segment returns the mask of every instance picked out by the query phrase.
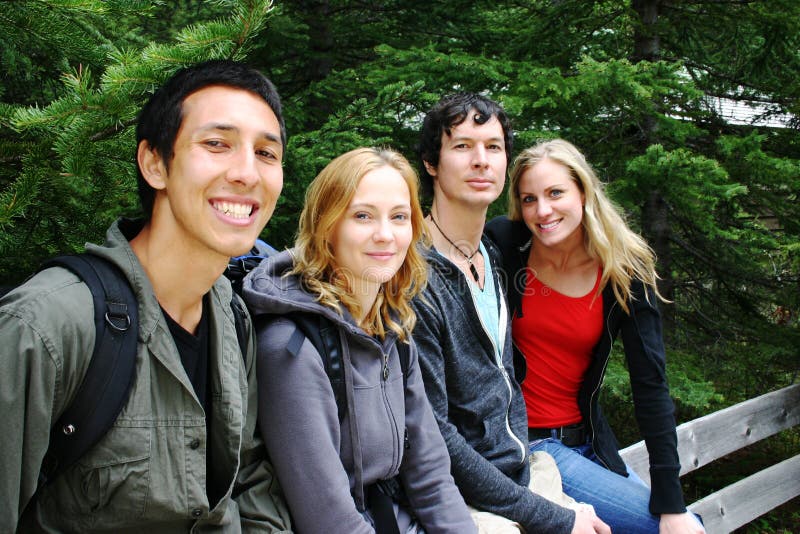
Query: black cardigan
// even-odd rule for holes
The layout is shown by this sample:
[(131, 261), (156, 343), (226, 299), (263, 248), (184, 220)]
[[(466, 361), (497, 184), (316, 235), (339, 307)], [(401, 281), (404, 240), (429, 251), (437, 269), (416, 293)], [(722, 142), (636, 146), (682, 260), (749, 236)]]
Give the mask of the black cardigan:
[[(651, 485), (650, 511), (654, 514), (681, 513), (686, 510), (679, 479), (680, 463), (678, 455), (673, 403), (669, 393), (665, 369), (665, 353), (662, 337), (661, 318), (653, 291), (638, 280), (634, 280), (632, 287), (633, 298), (628, 301), (630, 315), (623, 310), (617, 301), (609, 285), (602, 290), (604, 321), (603, 335), (593, 350), (592, 359), (578, 394), (578, 403), (583, 419), (589, 430), (595, 454), (607, 468), (623, 476), (627, 476), (626, 467), (618, 452), (618, 443), (599, 406), (599, 393), (614, 340), (621, 333), (632, 387), (635, 415), (649, 452)], [(486, 233), (497, 245), (502, 252), (505, 285), (511, 317), (521, 316), (521, 294), (526, 282), (526, 268), (532, 234), (523, 221), (511, 221), (503, 215), (487, 223)], [(521, 383), (525, 375), (525, 359), (515, 345), (514, 351), (516, 379)]]

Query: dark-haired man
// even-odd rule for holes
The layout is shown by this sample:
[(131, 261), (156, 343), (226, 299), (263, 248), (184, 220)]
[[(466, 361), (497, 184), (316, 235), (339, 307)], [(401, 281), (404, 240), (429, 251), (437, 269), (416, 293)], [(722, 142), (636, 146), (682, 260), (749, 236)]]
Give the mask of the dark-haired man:
[(136, 155), (139, 192), (145, 216), (141, 221), (119, 220), (109, 228), (104, 245), (87, 245), (87, 252), (113, 263), (129, 282), (138, 303), (138, 339), (136, 369), (130, 394), (112, 428), (82, 457), (54, 479), (40, 484), (40, 470), (53, 423), (72, 401), (90, 362), (96, 333), (91, 292), (77, 276), (62, 267), (46, 268), (0, 301), (0, 411), (5, 430), (0, 453), (0, 532), (195, 532), (285, 531), (289, 529), (289, 518), (255, 428), (256, 395), (254, 341), (251, 327), (243, 357), (236, 331), (230, 284), (222, 275), (230, 258), (250, 249), (272, 213), (283, 185), (282, 160), (286, 138), (279, 97), (272, 83), (260, 73), (238, 62), (218, 59), (177, 71), (151, 98), (138, 117)]
[(418, 151), (423, 190), (432, 195), (431, 209), (427, 220), (434, 247), (429, 254), (429, 283), (424, 293), (413, 302), (418, 318), (413, 336), (417, 344), (426, 390), (450, 454), (453, 476), (465, 500), (474, 508), (473, 516), (481, 532), (502, 533), (512, 532), (605, 533), (611, 532), (589, 506), (574, 502), (563, 494), (555, 462), (547, 455), (529, 456), (527, 444), (527, 419), (521, 391), (514, 379), (510, 328), (498, 268), (500, 264), (496, 247), (482, 236), (488, 206), (502, 193), (512, 145), (512, 131), (506, 112), (495, 102), (478, 94), (460, 93), (443, 98), (424, 118)]

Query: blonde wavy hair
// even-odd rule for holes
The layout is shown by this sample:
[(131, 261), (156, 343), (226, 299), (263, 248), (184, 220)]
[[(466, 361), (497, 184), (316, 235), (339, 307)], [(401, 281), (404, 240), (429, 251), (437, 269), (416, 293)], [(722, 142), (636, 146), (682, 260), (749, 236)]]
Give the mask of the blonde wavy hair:
[(641, 236), (630, 229), (622, 216), (621, 211), (605, 194), (604, 187), (583, 155), (574, 145), (562, 138), (540, 142), (520, 153), (515, 160), (510, 174), (509, 199), (509, 220), (523, 221), (519, 187), (520, 181), (525, 171), (542, 160), (549, 159), (565, 166), (585, 197), (585, 206), (582, 224), (584, 231), (584, 245), (589, 255), (601, 262), (603, 269), (599, 292), (610, 282), (617, 301), (628, 314), (628, 301), (633, 298), (630, 284), (634, 278), (651, 287), (658, 298), (666, 302), (665, 298), (659, 293), (657, 285), (658, 276), (655, 269), (655, 253)]
[(337, 225), (345, 214), (363, 177), (371, 171), (388, 166), (398, 171), (408, 185), (411, 209), (412, 240), (403, 263), (395, 275), (383, 285), (373, 306), (366, 314), (362, 326), (369, 334), (384, 338), (388, 329), (397, 333), (400, 341), (408, 341), (417, 319), (409, 303), (427, 284), (427, 265), (417, 243), (430, 244), (418, 196), (419, 186), (418, 176), (404, 156), (392, 150), (383, 148), (360, 148), (348, 152), (332, 160), (311, 183), (306, 191), (304, 208), (301, 214), (294, 252), (294, 267), (291, 273), (299, 276), (306, 289), (317, 295), (317, 301), (341, 312), (341, 304), (356, 318), (363, 312), (354, 295), (353, 283), (336, 265), (331, 241)]

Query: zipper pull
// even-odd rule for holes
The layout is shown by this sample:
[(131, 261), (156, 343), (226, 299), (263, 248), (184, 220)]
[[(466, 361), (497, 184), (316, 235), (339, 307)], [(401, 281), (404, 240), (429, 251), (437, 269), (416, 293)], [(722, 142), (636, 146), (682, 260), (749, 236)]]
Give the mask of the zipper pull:
[(382, 371), (383, 379), (384, 381), (388, 380), (389, 373), (388, 362), (388, 354), (384, 353), (383, 372)]

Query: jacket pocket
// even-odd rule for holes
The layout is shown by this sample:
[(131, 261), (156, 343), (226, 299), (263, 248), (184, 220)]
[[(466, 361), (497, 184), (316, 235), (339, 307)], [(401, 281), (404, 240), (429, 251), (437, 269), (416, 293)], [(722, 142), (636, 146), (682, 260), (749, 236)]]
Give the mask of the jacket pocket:
[(83, 514), (91, 514), (93, 523), (101, 525), (105, 528), (112, 528), (142, 517), (146, 511), (150, 478), (151, 440), (151, 429), (138, 427), (114, 427), (87, 455), (78, 462), (77, 470), (79, 477), (80, 491), (76, 493), (81, 502), (78, 507)]

